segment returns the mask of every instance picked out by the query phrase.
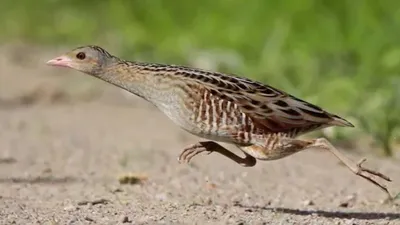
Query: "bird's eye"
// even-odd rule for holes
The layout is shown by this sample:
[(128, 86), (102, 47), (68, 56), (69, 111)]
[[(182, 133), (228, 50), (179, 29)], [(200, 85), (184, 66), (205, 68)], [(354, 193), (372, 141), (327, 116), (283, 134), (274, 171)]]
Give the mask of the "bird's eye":
[(86, 58), (86, 54), (84, 52), (81, 52), (77, 53), (76, 57), (81, 60), (85, 59)]

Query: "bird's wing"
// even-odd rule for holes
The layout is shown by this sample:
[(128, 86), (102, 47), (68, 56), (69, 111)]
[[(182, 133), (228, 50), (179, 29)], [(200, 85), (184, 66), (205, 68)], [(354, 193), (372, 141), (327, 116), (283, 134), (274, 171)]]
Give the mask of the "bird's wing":
[(255, 123), (272, 132), (281, 132), (288, 131), (295, 128), (304, 128), (324, 126), (353, 126), (351, 123), (340, 117), (327, 112), (319, 107), (295, 97), (273, 87), (249, 80), (235, 77), (235, 78), (230, 77), (229, 80), (220, 80), (218, 85), (209, 85), (208, 90), (214, 95), (238, 105), (239, 109), (253, 119)]

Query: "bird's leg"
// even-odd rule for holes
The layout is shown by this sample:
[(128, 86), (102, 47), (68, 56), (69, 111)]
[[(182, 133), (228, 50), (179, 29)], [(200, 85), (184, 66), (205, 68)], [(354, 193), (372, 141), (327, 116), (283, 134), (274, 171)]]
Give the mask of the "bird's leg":
[(372, 178), (371, 179), (371, 175), (378, 177), (387, 181), (391, 181), (391, 179), (385, 175), (379, 172), (363, 167), (362, 165), (366, 160), (365, 158), (361, 159), (358, 163), (356, 163), (351, 160), (338, 150), (327, 140), (324, 138), (319, 138), (312, 141), (312, 144), (309, 145), (305, 148), (320, 148), (328, 150), (332, 153), (343, 163), (354, 173), (359, 176), (362, 177), (377, 186), (385, 192), (387, 193), (390, 199), (392, 198), (386, 186), (379, 183)]
[(206, 141), (202, 142), (199, 142), (184, 149), (180, 155), (178, 159), (178, 161), (182, 163), (183, 162), (189, 163), (191, 159), (195, 156), (200, 153), (205, 152), (209, 154), (213, 152), (217, 152), (245, 167), (251, 167), (255, 165), (256, 163), (256, 159), (248, 154), (246, 152), (244, 158), (242, 158), (236, 155), (217, 143), (212, 141)]
[(373, 170), (363, 167), (362, 165), (367, 159), (363, 159), (356, 163), (351, 160), (338, 150), (328, 141), (324, 138), (320, 138), (308, 141), (288, 138), (283, 138), (269, 149), (264, 146), (252, 145), (253, 146), (240, 147), (243, 151), (259, 160), (276, 160), (310, 148), (320, 148), (328, 150), (332, 153), (347, 167), (355, 174), (367, 180), (377, 186), (381, 189), (388, 194), (389, 198), (392, 199), (390, 194), (387, 188), (383, 185), (374, 180), (371, 176), (379, 177), (387, 181), (391, 181), (391, 179), (383, 174)]

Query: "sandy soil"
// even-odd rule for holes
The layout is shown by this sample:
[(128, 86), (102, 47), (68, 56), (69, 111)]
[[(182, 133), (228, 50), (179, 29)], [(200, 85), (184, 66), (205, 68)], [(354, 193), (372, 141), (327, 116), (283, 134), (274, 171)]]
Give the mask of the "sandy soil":
[[(281, 160), (269, 162), (259, 162), (254, 168), (243, 168), (217, 154), (199, 156), (189, 165), (178, 164), (177, 157), (184, 147), (199, 140), (178, 128), (163, 115), (143, 100), (128, 95), (113, 87), (75, 72), (45, 67), (43, 61), (67, 49), (55, 49), (44, 52), (27, 46), (12, 47), (2, 46), (0, 50), (0, 224), (400, 224), (400, 203), (384, 203), (385, 195), (379, 189), (353, 174), (342, 165), (329, 152), (312, 150), (302, 152)], [(395, 181), (388, 185), (393, 194), (400, 191), (400, 164), (398, 159), (384, 159), (369, 154), (367, 165), (387, 174)], [(119, 177), (130, 173), (145, 178), (139, 184), (120, 184)], [(356, 160), (364, 156), (353, 152), (345, 152)], [(233, 146), (229, 148), (240, 154)]]

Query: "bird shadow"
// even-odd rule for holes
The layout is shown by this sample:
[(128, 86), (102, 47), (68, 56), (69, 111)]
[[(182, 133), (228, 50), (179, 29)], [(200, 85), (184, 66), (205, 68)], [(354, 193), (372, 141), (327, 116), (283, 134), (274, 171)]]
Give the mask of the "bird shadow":
[(12, 184), (12, 183), (16, 184), (20, 183), (25, 184), (59, 184), (72, 183), (80, 181), (81, 180), (73, 177), (62, 177), (44, 176), (42, 177), (40, 176), (36, 177), (16, 177), (0, 178), (0, 183), (7, 183)]
[(271, 207), (236, 205), (238, 207), (244, 208), (248, 210), (264, 210), (282, 213), (287, 214), (303, 216), (316, 215), (327, 218), (351, 219), (371, 220), (384, 219), (389, 220), (393, 220), (400, 219), (400, 213), (394, 213), (372, 212), (354, 212), (336, 211), (314, 210), (294, 209), (283, 207)]

